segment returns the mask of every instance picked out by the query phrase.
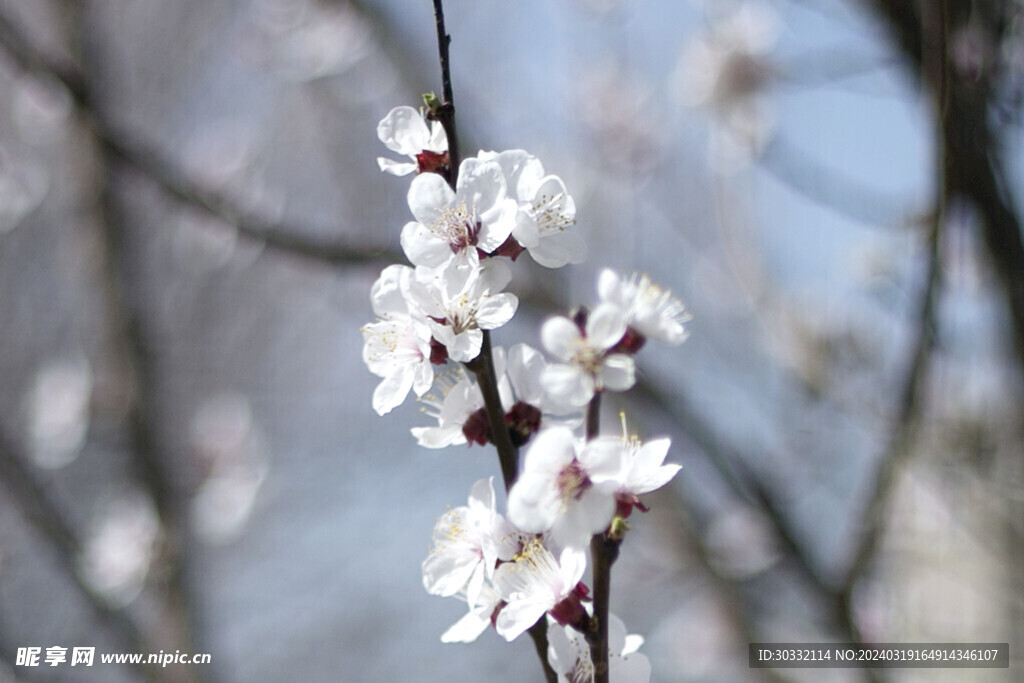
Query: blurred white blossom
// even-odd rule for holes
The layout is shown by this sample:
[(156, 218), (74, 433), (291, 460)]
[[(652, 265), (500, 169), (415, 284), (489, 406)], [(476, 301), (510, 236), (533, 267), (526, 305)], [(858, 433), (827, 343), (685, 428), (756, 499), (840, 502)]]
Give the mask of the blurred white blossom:
[[(559, 625), (552, 620), (548, 622), (548, 662), (558, 675), (559, 683), (591, 683), (594, 679), (594, 666), (591, 658), (590, 647), (582, 633), (571, 627)], [(610, 683), (649, 683), (651, 676), (651, 666), (647, 657), (638, 652), (644, 641), (642, 636), (627, 633), (624, 623), (615, 614), (608, 614), (608, 639), (609, 653), (608, 672)]]
[(86, 581), (115, 605), (125, 605), (134, 600), (142, 590), (156, 552), (160, 536), (160, 524), (156, 511), (147, 497), (137, 492), (117, 498), (93, 521), (92, 528), (85, 540), (81, 565), (83, 576)]
[(676, 72), (680, 97), (684, 104), (706, 108), (713, 117), (710, 139), (711, 161), (719, 171), (733, 172), (764, 149), (774, 130), (774, 115), (767, 99), (767, 93), (777, 73), (777, 65), (771, 60), (779, 29), (779, 19), (769, 5), (751, 0), (732, 5), (723, 13), (710, 13), (707, 31), (691, 40), (681, 55)]
[(41, 368), (36, 375), (26, 401), (29, 446), (32, 459), (36, 465), (46, 468), (58, 468), (67, 465), (77, 457), (85, 441), (90, 421), (90, 403), (93, 387), (93, 374), (88, 360), (81, 356), (53, 360)]
[(207, 474), (191, 501), (191, 520), (198, 538), (210, 543), (223, 543), (231, 540), (239, 534), (251, 515), (257, 494), (269, 470), (267, 453), (262, 438), (254, 421), (248, 400), (239, 394), (225, 394), (207, 400), (201, 404), (190, 424), (190, 438), (192, 449)]

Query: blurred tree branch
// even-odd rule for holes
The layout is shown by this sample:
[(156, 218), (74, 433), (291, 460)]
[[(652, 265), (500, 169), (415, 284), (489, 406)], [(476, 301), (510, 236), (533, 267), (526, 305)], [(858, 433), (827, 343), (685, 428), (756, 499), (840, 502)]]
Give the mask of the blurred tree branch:
[[(973, 206), (981, 219), (982, 237), (1008, 305), (1018, 362), (1024, 370), (1024, 241), (1012, 189), (1008, 186), (1002, 159), (1002, 134), (993, 122), (992, 107), (999, 90), (998, 75), (992, 68), (969, 74), (957, 67), (951, 44), (943, 39), (944, 30), (953, 35), (970, 27), (981, 31), (989, 45), (998, 46), (1005, 36), (1004, 11), (1009, 11), (1008, 3), (998, 0), (964, 3), (943, 1), (949, 14), (949, 25), (930, 20), (921, 13), (936, 9), (935, 3), (919, 3), (912, 0), (867, 0), (866, 4), (891, 30), (896, 44), (902, 51), (914, 76), (929, 93), (939, 125), (945, 151), (941, 170), (949, 201), (962, 200)], [(945, 46), (940, 57), (947, 68), (931, 68), (929, 53), (939, 45)]]
[[(0, 427), (0, 481), (6, 486), (8, 493), (28, 523), (48, 545), (58, 560), (59, 565), (101, 621), (111, 627), (126, 646), (140, 653), (147, 650), (143, 629), (130, 613), (112, 606), (105, 597), (84, 580), (79, 570), (79, 564), (83, 549), (72, 526), (41, 484), (36, 479), (32, 471), (25, 466), (21, 450), (13, 439)], [(149, 682), (160, 680), (154, 670), (147, 671), (146, 667), (136, 666)]]
[[(652, 402), (673, 419), (707, 456), (726, 484), (753, 509), (761, 513), (770, 524), (773, 535), (778, 541), (785, 560), (791, 563), (808, 586), (820, 597), (831, 612), (829, 616), (840, 640), (847, 642), (861, 642), (859, 633), (851, 627), (854, 623), (851, 606), (840, 586), (835, 585), (822, 575), (815, 561), (794, 532), (789, 516), (780, 504), (777, 495), (762, 481), (748, 472), (745, 458), (730, 449), (721, 435), (692, 409), (681, 395), (668, 396), (648, 380), (640, 379), (632, 391), (644, 400)], [(863, 675), (870, 681), (884, 680), (881, 673), (873, 669), (863, 669)]]
[(77, 66), (47, 56), (34, 48), (19, 29), (0, 12), (0, 44), (23, 70), (36, 76), (54, 78), (66, 88), (81, 116), (82, 122), (91, 132), (108, 157), (123, 163), (157, 183), (167, 193), (182, 202), (198, 208), (234, 226), (240, 234), (278, 250), (335, 265), (374, 264), (399, 260), (401, 255), (387, 247), (366, 248), (346, 244), (336, 240), (313, 237), (314, 231), (298, 225), (284, 225), (267, 219), (258, 213), (244, 208), (222, 193), (210, 190), (168, 161), (162, 153), (117, 127), (107, 118), (89, 90), (85, 76)]
[(824, 166), (790, 144), (784, 138), (776, 135), (757, 161), (759, 167), (767, 172), (778, 181), (807, 199), (840, 215), (868, 226), (886, 228), (896, 227), (906, 223), (906, 203), (876, 189), (868, 187), (840, 174), (834, 169)]

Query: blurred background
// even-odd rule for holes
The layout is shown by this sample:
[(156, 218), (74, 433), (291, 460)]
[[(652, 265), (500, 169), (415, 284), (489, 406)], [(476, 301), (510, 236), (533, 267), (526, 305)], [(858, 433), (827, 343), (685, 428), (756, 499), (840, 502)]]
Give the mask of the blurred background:
[[(464, 150), (526, 148), (564, 179), (578, 206), (578, 228), (590, 244), (587, 263), (550, 272), (520, 258), (512, 287), (523, 299), (520, 316), (493, 336), (497, 344), (538, 343), (543, 317), (594, 300), (599, 269), (642, 270), (684, 299), (693, 314), (690, 340), (680, 348), (643, 350), (638, 388), (605, 406), (610, 430), (622, 409), (640, 437), (672, 436), (671, 460), (685, 467), (633, 525), (613, 574), (612, 610), (644, 638), (656, 681), (1016, 681), (1024, 664), (1024, 400), (1024, 263), (1019, 208), (1024, 162), (1020, 129), (1024, 68), (1024, 4), (1017, 0), (816, 0), (661, 2), (654, 0), (447, 0), (457, 119)], [(521, 681), (541, 678), (531, 644), (486, 633), (473, 645), (444, 645), (438, 640), (465, 605), (425, 594), (419, 573), (435, 518), (463, 502), (474, 479), (499, 473), (492, 449), (420, 450), (407, 430), (426, 421), (412, 401), (382, 419), (370, 409), (374, 378), (361, 362), (359, 326), (372, 320), (369, 288), (385, 265), (399, 261), (407, 181), (378, 173), (376, 123), (392, 108), (441, 89), (432, 8), (425, 0), (1, 0), (0, 25), (0, 681), (194, 682), (309, 681)], [(747, 665), (748, 642), (1010, 642), (1010, 670), (752, 670)], [(188, 666), (17, 667), (18, 647), (95, 647), (98, 652), (205, 652), (213, 663)]]

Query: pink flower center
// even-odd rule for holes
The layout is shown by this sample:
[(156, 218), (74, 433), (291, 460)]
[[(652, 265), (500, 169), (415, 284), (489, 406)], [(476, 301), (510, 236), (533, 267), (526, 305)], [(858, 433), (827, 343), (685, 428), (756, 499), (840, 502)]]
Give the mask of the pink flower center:
[(476, 215), (475, 208), (471, 211), (464, 201), (457, 205), (448, 207), (440, 211), (437, 221), (430, 228), (431, 232), (441, 239), (445, 240), (453, 253), (459, 253), (468, 248), (476, 246), (482, 226)]
[(586, 472), (578, 460), (574, 459), (560, 471), (557, 477), (557, 485), (563, 500), (575, 499), (579, 500), (587, 489), (593, 485)]

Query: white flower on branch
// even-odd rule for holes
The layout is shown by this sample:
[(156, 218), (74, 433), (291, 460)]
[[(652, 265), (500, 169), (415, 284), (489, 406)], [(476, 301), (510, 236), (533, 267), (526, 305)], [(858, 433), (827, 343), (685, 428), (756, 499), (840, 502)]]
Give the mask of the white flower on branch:
[(493, 477), (476, 481), (470, 492), (467, 505), (450, 509), (436, 522), (433, 530), (432, 547), (422, 566), (424, 587), (431, 595), (452, 596), (464, 590), (469, 605), (476, 605), (485, 580), (491, 579), (498, 557), (499, 542), (495, 539), (505, 534), (508, 526), (503, 517), (496, 512)]
[[(590, 647), (582, 633), (570, 627), (561, 626), (552, 620), (548, 625), (548, 662), (556, 673), (560, 683), (591, 683), (594, 679), (594, 666), (591, 658)], [(637, 651), (644, 641), (642, 636), (627, 633), (624, 623), (615, 614), (608, 614), (608, 638), (609, 652), (608, 673), (610, 683), (649, 683), (651, 676), (651, 666), (647, 657)]]
[(420, 396), (430, 389), (434, 374), (431, 362), (431, 332), (427, 320), (415, 309), (410, 307), (405, 295), (414, 271), (407, 266), (393, 265), (385, 268), (371, 290), (371, 303), (380, 320), (363, 326), (360, 330), (364, 336), (363, 359), (372, 373), (383, 378), (373, 393), (373, 408), (379, 415), (384, 415), (403, 402), (411, 389)]
[(409, 260), (416, 266), (438, 267), (453, 258), (463, 265), (476, 266), (480, 259), (480, 252), (487, 254), (494, 252), (507, 240), (514, 226), (516, 203), (506, 196), (506, 179), (499, 164), (471, 158), (461, 162), (455, 191), (439, 173), (424, 173), (413, 179), (408, 192), (408, 205), (416, 220), (405, 225), (401, 234), (401, 244)]
[(622, 485), (624, 448), (616, 448), (581, 443), (567, 427), (553, 427), (539, 433), (526, 453), (521, 473), (509, 493), (508, 508), (509, 520), (522, 531), (537, 533), (549, 532), (554, 542), (564, 546), (585, 547), (593, 534), (603, 531), (611, 521), (616, 509), (616, 491)]
[(562, 363), (549, 364), (541, 378), (546, 390), (570, 406), (579, 407), (587, 404), (598, 390), (623, 391), (632, 387), (635, 381), (635, 366), (633, 358), (614, 349), (625, 337), (627, 329), (626, 315), (618, 305), (602, 304), (586, 315), (583, 324), (566, 317), (560, 316), (548, 320), (542, 327), (541, 335), (544, 348)]
[[(598, 293), (602, 301), (616, 305), (624, 312), (627, 326), (635, 333), (671, 345), (681, 344), (688, 337), (684, 324), (692, 318), (682, 301), (652, 282), (647, 275), (635, 274), (625, 277), (609, 268), (601, 272), (598, 281)], [(634, 339), (634, 344), (641, 341)]]
[(502, 563), (495, 572), (494, 581), (505, 604), (498, 613), (495, 622), (497, 632), (508, 641), (514, 640), (548, 613), (560, 624), (582, 624), (587, 616), (581, 601), (587, 598), (588, 590), (580, 582), (586, 567), (586, 553), (581, 549), (569, 547), (562, 550), (557, 557), (541, 538), (535, 536), (528, 540), (510, 562)]
[[(437, 420), (436, 426), (411, 428), (411, 432), (421, 447), (437, 449), (455, 445), (463, 445), (467, 443), (467, 432), (475, 433), (475, 424), (471, 419), (484, 408), (484, 399), (476, 382), (460, 366), (450, 373), (440, 375), (436, 378), (433, 390), (420, 399), (424, 412)], [(481, 441), (473, 441), (482, 445), (487, 440), (485, 435)], [(482, 433), (486, 434), (486, 415)]]
[(480, 353), (484, 330), (496, 329), (506, 324), (514, 315), (518, 306), (518, 297), (502, 291), (511, 279), (511, 271), (508, 264), (502, 260), (487, 259), (475, 267), (463, 266), (454, 261), (438, 269), (418, 268), (413, 279), (406, 281), (403, 292), (406, 298), (425, 315), (434, 339), (445, 347), (449, 358), (458, 362), (469, 362)]
[[(411, 428), (420, 446), (428, 448), (441, 448), (469, 443), (483, 445), (492, 440), (489, 422), (483, 397), (475, 380), (460, 367), (435, 379), (434, 391), (425, 395), (420, 399), (426, 413), (437, 420), (437, 426)], [(514, 445), (521, 446), (540, 428), (543, 410), (551, 402), (540, 384), (539, 377), (546, 363), (539, 352), (525, 344), (517, 344), (506, 354), (503, 347), (494, 347), (493, 356), (501, 403)]]
[(503, 600), (494, 583), (495, 568), (502, 562), (511, 562), (534, 537), (519, 531), (497, 512), (492, 478), (479, 480), (472, 486), (467, 505), (448, 510), (436, 523), (433, 532), (432, 547), (422, 566), (424, 586), (429, 594), (455, 597), (467, 602), (468, 613), (442, 635), (442, 642), (472, 642), (492, 623), (492, 617)]
[(485, 582), (475, 603), (470, 602), (463, 590), (455, 596), (466, 601), (469, 607), (468, 612), (441, 635), (441, 641), (445, 643), (461, 642), (466, 643), (475, 641), (492, 623), (492, 616), (501, 603), (501, 596), (490, 582)]
[(618, 488), (615, 493), (617, 504), (617, 514), (623, 518), (628, 517), (634, 507), (646, 512), (648, 508), (640, 501), (639, 496), (657, 490), (669, 482), (682, 467), (677, 464), (664, 464), (671, 442), (670, 438), (657, 438), (644, 443), (634, 436), (625, 435), (621, 437), (605, 436), (594, 439), (587, 444), (587, 448), (593, 451), (603, 453), (599, 459), (606, 460), (620, 459), (622, 466)]
[(412, 162), (401, 162), (382, 157), (377, 158), (381, 171), (397, 176), (403, 176), (415, 172), (432, 172), (448, 165), (448, 144), (445, 132), (441, 124), (436, 121), (426, 121), (418, 109), (408, 106), (400, 106), (391, 110), (386, 117), (379, 122), (377, 129), (378, 138), (390, 150), (400, 155), (410, 158)]
[(581, 263), (586, 257), (586, 244), (578, 234), (567, 230), (575, 224), (576, 207), (562, 180), (557, 175), (546, 175), (539, 159), (522, 150), (510, 150), (501, 152), (480, 152), (479, 159), (498, 162), (505, 175), (508, 193), (518, 203), (513, 232), (514, 244), (506, 243), (497, 253), (515, 258), (524, 248), (538, 264), (550, 268), (558, 268), (570, 263)]

